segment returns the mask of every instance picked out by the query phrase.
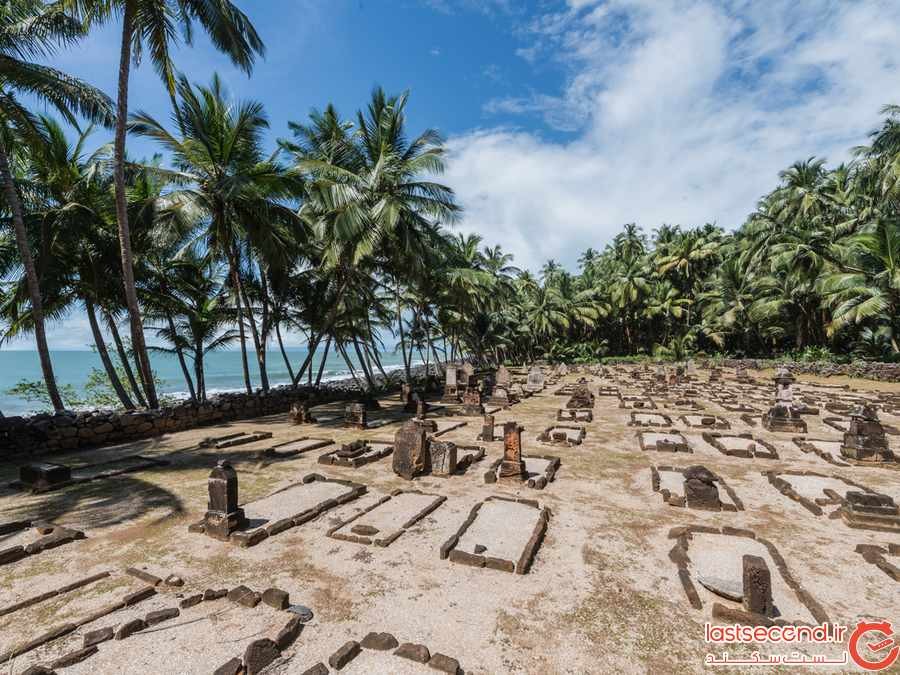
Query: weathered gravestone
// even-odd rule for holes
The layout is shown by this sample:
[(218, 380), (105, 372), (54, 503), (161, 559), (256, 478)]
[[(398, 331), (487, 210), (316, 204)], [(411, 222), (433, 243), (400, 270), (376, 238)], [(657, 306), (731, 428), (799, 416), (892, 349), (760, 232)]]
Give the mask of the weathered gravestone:
[(495, 384), (507, 388), (511, 385), (511, 376), (509, 371), (505, 365), (501, 364), (496, 372), (495, 379)]
[(686, 505), (690, 508), (694, 508), (718, 511), (722, 508), (716, 483), (716, 477), (706, 468), (698, 465), (687, 468), (683, 473), (684, 479), (684, 493)]
[(367, 429), (367, 413), (365, 403), (358, 402), (347, 405), (345, 409), (345, 426), (360, 429)]
[(523, 481), (527, 479), (526, 467), (522, 455), (521, 433), (523, 429), (517, 422), (511, 421), (504, 424), (504, 454), (498, 472), (498, 478), (502, 480), (510, 480)]
[(776, 373), (774, 379), (776, 386), (776, 403), (762, 418), (763, 426), (770, 431), (783, 432), (806, 433), (807, 429), (806, 423), (801, 417), (793, 402), (793, 385), (796, 379), (786, 368), (782, 367)]
[(481, 440), (490, 442), (494, 440), (494, 431), (495, 421), (493, 415), (484, 415), (483, 421), (482, 430), (478, 437)]
[(429, 440), (429, 450), (431, 466), (431, 474), (441, 476), (449, 476), (455, 473), (457, 469), (458, 459), (458, 449), (455, 443), (448, 441), (441, 441)]
[(428, 444), (427, 431), (424, 425), (414, 420), (408, 420), (395, 434), (394, 448), (392, 466), (394, 473), (408, 480), (411, 480), (417, 476), (431, 471), (430, 454)]
[(459, 370), (455, 364), (448, 364), (445, 371), (445, 381), (444, 392), (441, 401), (445, 403), (459, 403)]
[(459, 414), (466, 416), (480, 416), (484, 414), (484, 407), (482, 403), (482, 396), (480, 391), (476, 388), (470, 386), (463, 395), (463, 400), (462, 405), (459, 410)]
[(742, 577), (743, 585), (743, 606), (746, 611), (772, 618), (775, 614), (772, 593), (772, 584), (771, 573), (764, 559), (758, 556), (744, 555), (742, 559), (743, 573)]
[(204, 518), (204, 530), (206, 534), (218, 539), (226, 540), (232, 532), (246, 525), (247, 521), (243, 509), (238, 507), (238, 478), (235, 470), (227, 460), (220, 460), (212, 471), (208, 479), (208, 509)]
[(71, 480), (71, 468), (61, 464), (46, 462), (36, 462), (21, 466), (19, 470), (19, 479), (22, 484), (31, 490), (40, 491), (56, 486), (64, 484)]
[(534, 366), (529, 370), (525, 387), (526, 390), (534, 393), (542, 391), (544, 389), (545, 379), (542, 369), (538, 366)]
[(316, 419), (312, 415), (310, 409), (309, 401), (300, 401), (292, 404), (289, 414), (289, 418), (292, 423), (296, 425), (316, 423)]
[(894, 456), (888, 445), (884, 430), (878, 418), (877, 412), (870, 405), (862, 404), (854, 407), (850, 413), (851, 420), (848, 431), (844, 433), (841, 449), (841, 454), (846, 457), (860, 461), (883, 462), (893, 461)]

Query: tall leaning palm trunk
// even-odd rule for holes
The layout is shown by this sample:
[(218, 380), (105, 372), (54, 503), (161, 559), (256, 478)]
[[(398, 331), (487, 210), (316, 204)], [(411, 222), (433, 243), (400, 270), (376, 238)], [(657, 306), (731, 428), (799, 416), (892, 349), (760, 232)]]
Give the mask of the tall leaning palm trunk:
[(114, 169), (115, 201), (126, 304), (129, 317), (132, 346), (148, 407), (156, 409), (159, 405), (146, 345), (135, 283), (130, 229), (128, 219), (125, 174), (125, 158), (126, 126), (128, 114), (128, 96), (133, 30), (134, 5), (130, 2), (125, 4), (123, 15), (122, 38), (118, 78), (114, 148)]
[(11, 213), (16, 242), (25, 272), (27, 288), (31, 305), (31, 311), (38, 354), (47, 391), (55, 411), (63, 411), (65, 407), (59, 392), (56, 382), (46, 338), (42, 298), (36, 269), (27, 238), (21, 201), (12, 177), (8, 156), (4, 144), (0, 142), (0, 179), (6, 200)]

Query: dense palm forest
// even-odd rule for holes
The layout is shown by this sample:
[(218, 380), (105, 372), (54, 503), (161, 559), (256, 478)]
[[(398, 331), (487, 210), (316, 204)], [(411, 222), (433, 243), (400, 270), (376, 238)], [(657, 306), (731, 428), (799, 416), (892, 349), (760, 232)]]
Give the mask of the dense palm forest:
[[(152, 354), (161, 349), (176, 356), (191, 399), (206, 399), (205, 355), (222, 348), (240, 349), (247, 392), (254, 377), (268, 390), (268, 360), (281, 359), (295, 384), (319, 384), (326, 355), (339, 354), (361, 388), (372, 388), (384, 372), (381, 357), (387, 350), (401, 352), (407, 378), (414, 363), (437, 364), (464, 357), (483, 363), (518, 362), (541, 358), (571, 361), (644, 354), (673, 359), (696, 353), (763, 356), (795, 353), (806, 358), (897, 359), (900, 324), (900, 108), (885, 107), (884, 121), (850, 163), (831, 168), (815, 157), (789, 166), (740, 227), (661, 225), (649, 232), (629, 223), (602, 250), (584, 250), (575, 273), (550, 260), (537, 273), (519, 269), (500, 246), (454, 231), (463, 214), (451, 188), (439, 183), (446, 156), (437, 131), (411, 132), (406, 122), (407, 96), (375, 90), (362, 109), (347, 117), (330, 105), (277, 130), (270, 129), (263, 101), (233, 98), (215, 75), (209, 82), (195, 83), (179, 74), (169, 54), (178, 29), (205, 31), (216, 46), (248, 73), (264, 48), (249, 19), (226, 0), (64, 0), (51, 6), (40, 0), (11, 0), (0, 5), (0, 281), (0, 319), (5, 339), (32, 335), (40, 355), (46, 393), (54, 409), (66, 407), (55, 380), (44, 327), (74, 313), (85, 314), (115, 402), (126, 408), (158, 406)], [(103, 22), (119, 22), (123, 40), (116, 100), (40, 61)], [(128, 98), (130, 64), (142, 54), (156, 68), (173, 104), (170, 119), (154, 119)], [(127, 153), (128, 137), (150, 138), (160, 155), (142, 160)], [(303, 362), (291, 363), (284, 338), (300, 334), (309, 347)]]

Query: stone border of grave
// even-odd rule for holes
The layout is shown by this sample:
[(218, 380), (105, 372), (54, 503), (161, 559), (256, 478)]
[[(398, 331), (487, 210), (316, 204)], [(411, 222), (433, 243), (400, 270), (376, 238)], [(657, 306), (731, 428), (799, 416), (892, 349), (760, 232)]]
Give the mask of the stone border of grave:
[[(654, 492), (659, 492), (663, 498), (664, 503), (672, 506), (685, 508), (686, 505), (684, 496), (678, 498), (672, 495), (668, 489), (660, 487), (660, 477), (659, 472), (674, 472), (683, 474), (686, 469), (671, 466), (659, 465), (660, 466), (650, 466), (652, 487)], [(731, 486), (719, 475), (707, 469), (714, 477), (715, 481), (724, 489), (732, 503), (721, 502), (721, 511), (728, 512), (734, 512), (746, 510), (743, 503)]]
[(14, 534), (32, 528), (36, 529), (42, 536), (29, 544), (14, 546), (0, 550), (0, 566), (14, 563), (24, 558), (79, 540), (85, 539), (86, 535), (82, 531), (41, 521), (33, 521), (25, 520), (0, 524), (0, 535)]
[[(711, 445), (722, 454), (727, 456), (751, 459), (755, 458), (776, 460), (780, 458), (775, 446), (769, 442), (754, 436), (750, 433), (737, 433), (725, 434), (714, 432), (703, 432), (702, 435), (703, 440)], [(739, 438), (752, 440), (756, 447), (763, 446), (768, 452), (761, 453), (757, 450), (728, 449), (719, 439), (723, 438)]]
[(207, 437), (203, 439), (196, 445), (200, 448), (225, 449), (269, 439), (273, 437), (273, 432), (263, 431), (255, 431), (251, 432), (237, 432), (215, 437)]
[[(642, 410), (656, 410), (658, 407), (655, 401), (651, 397), (647, 397), (628, 395), (619, 395), (619, 409)], [(638, 406), (633, 404), (641, 403), (644, 405)], [(633, 405), (625, 405), (630, 402)]]
[(828, 499), (812, 500), (798, 493), (787, 480), (781, 478), (782, 475), (793, 476), (811, 476), (821, 478), (829, 478), (841, 481), (868, 494), (877, 494), (874, 490), (852, 480), (836, 474), (829, 475), (807, 470), (771, 470), (760, 473), (767, 478), (769, 483), (785, 496), (801, 505), (816, 516), (821, 516), (825, 513), (821, 506), (832, 505), (840, 506), (845, 499), (836, 493), (830, 495), (826, 492)]
[[(672, 427), (672, 421), (670, 417), (663, 413), (649, 413), (638, 411), (631, 411), (630, 416), (630, 420), (627, 424), (627, 426), (636, 427)], [(663, 418), (662, 422), (647, 421), (645, 422), (638, 421), (636, 418), (637, 415), (652, 415)]]
[[(121, 599), (103, 607), (79, 619), (58, 625), (37, 637), (15, 646), (0, 656), (0, 663), (6, 663), (20, 656), (62, 637), (67, 636), (83, 626), (103, 618), (119, 610), (136, 605), (157, 594), (156, 588), (148, 586), (124, 595)], [(64, 659), (73, 658), (86, 649), (90, 649), (91, 645), (87, 645), (85, 649), (74, 652), (55, 661), (52, 667), (63, 667), (63, 665), (71, 665), (80, 661), (96, 652), (96, 648), (76, 660), (69, 661), (64, 664), (58, 663)], [(110, 639), (114, 635), (110, 632)]]
[[(322, 514), (340, 505), (345, 504), (358, 498), (367, 492), (367, 486), (351, 481), (325, 477), (319, 474), (313, 473), (305, 475), (299, 483), (293, 483), (260, 499), (266, 499), (301, 485), (319, 481), (335, 483), (352, 489), (339, 497), (326, 500), (293, 516), (285, 518), (252, 530), (241, 530), (233, 532), (229, 535), (227, 541), (243, 548), (255, 546), (269, 537), (274, 536), (292, 528), (301, 526)], [(205, 534), (205, 526), (203, 520), (189, 525), (188, 532)], [(242, 506), (249, 506), (254, 502), (250, 502)]]
[[(669, 553), (669, 558), (677, 567), (679, 580), (692, 608), (700, 610), (703, 606), (688, 567), (690, 560), (688, 555), (689, 545), (693, 534), (712, 534), (744, 537), (756, 540), (766, 548), (783, 580), (818, 623), (829, 623), (830, 619), (819, 603), (793, 577), (788, 570), (786, 562), (775, 546), (768, 540), (758, 536), (753, 530), (724, 526), (720, 528), (701, 525), (689, 525), (672, 528), (666, 537), (677, 541)], [(724, 622), (763, 626), (782, 625), (799, 625), (803, 622), (789, 622), (782, 619), (774, 619), (758, 614), (724, 606), (719, 603), (713, 603), (713, 618)]]
[[(317, 463), (325, 465), (331, 465), (354, 469), (380, 460), (393, 454), (394, 439), (358, 439), (348, 444), (343, 444), (337, 448), (321, 455), (317, 459)], [(341, 457), (336, 454), (348, 447), (352, 449), (369, 445), (371, 443), (387, 444), (387, 447), (368, 456), (354, 457)]]
[[(727, 430), (731, 430), (731, 424), (726, 420), (714, 414), (707, 415), (700, 415), (701, 419), (701, 424), (693, 424), (687, 419), (687, 415), (680, 415), (678, 419), (686, 426), (690, 428), (694, 428)], [(711, 419), (715, 420), (712, 424), (703, 424), (702, 419)]]
[[(557, 415), (556, 420), (559, 422), (580, 422), (589, 423), (593, 421), (593, 409), (585, 408), (557, 409)], [(577, 417), (582, 414), (581, 418)]]
[[(525, 460), (532, 458), (548, 460), (549, 463), (542, 476), (530, 478), (525, 481), (525, 485), (530, 488), (539, 490), (544, 489), (547, 485), (555, 480), (555, 476), (561, 464), (560, 458), (552, 455), (523, 455), (521, 459)], [(484, 475), (484, 480), (485, 484), (494, 484), (498, 481), (497, 472), (503, 461), (502, 457), (493, 462), (488, 470)]]
[(846, 430), (837, 425), (840, 423), (844, 423), (848, 422), (848, 418), (834, 417), (823, 417), (821, 420), (823, 423), (833, 428), (841, 433), (845, 433)]
[[(545, 428), (536, 438), (537, 441), (554, 446), (573, 447), (581, 444), (586, 436), (586, 428), (582, 425), (555, 424)], [(565, 429), (579, 431), (578, 436), (574, 439), (570, 438), (567, 433), (564, 440), (554, 438), (551, 432), (557, 429)]]
[[(432, 652), (426, 645), (406, 642), (401, 644), (393, 634), (385, 632), (371, 632), (359, 641), (351, 640), (345, 643), (329, 657), (328, 663), (334, 670), (341, 670), (361, 654), (363, 649), (386, 652), (392, 650), (392, 655), (401, 658), (410, 660), (428, 666), (434, 670), (453, 675), (463, 672), (457, 659), (450, 657), (438, 652)], [(320, 662), (302, 672), (302, 675), (328, 675), (329, 671), (324, 663)]]
[[(548, 506), (541, 507), (536, 500), (492, 495), (474, 505), (466, 519), (457, 530), (440, 548), (440, 559), (475, 567), (481, 567), (524, 575), (529, 571), (535, 557), (545, 535), (551, 512)], [(517, 562), (476, 554), (472, 554), (456, 549), (460, 539), (477, 518), (480, 508), (486, 503), (493, 500), (521, 503), (539, 510), (539, 519)]]
[(838, 467), (849, 467), (853, 465), (844, 461), (839, 461), (829, 452), (824, 451), (812, 444), (817, 441), (826, 442), (840, 442), (840, 439), (824, 439), (808, 438), (804, 436), (794, 436), (791, 441), (804, 453), (812, 453), (828, 463)]
[[(382, 547), (387, 547), (406, 532), (410, 528), (441, 506), (447, 500), (446, 496), (414, 490), (397, 489), (383, 497), (370, 506), (326, 531), (327, 536), (339, 540)], [(431, 503), (407, 520), (395, 531), (383, 538), (376, 538), (372, 535), (343, 534), (337, 531), (381, 506), (400, 494), (415, 494), (436, 497)]]
[[(303, 436), (279, 443), (263, 450), (259, 454), (260, 458), (284, 458), (298, 456), (334, 444), (334, 440), (330, 438), (307, 436)], [(300, 450), (280, 451), (279, 448), (298, 443), (304, 441), (314, 441), (316, 442)]]
[(676, 435), (680, 437), (683, 442), (677, 443), (664, 442), (661, 448), (659, 443), (645, 444), (643, 436), (647, 433), (661, 433), (659, 432), (650, 432), (642, 430), (635, 433), (642, 451), (673, 452), (693, 453), (693, 449), (688, 442), (686, 437), (678, 430), (673, 428), (664, 434), (672, 435)]
[(762, 417), (757, 410), (756, 414), (745, 413), (741, 414), (740, 419), (746, 424), (751, 427), (756, 427), (758, 423), (762, 423), (761, 422)]
[(486, 456), (486, 450), (483, 446), (467, 445), (460, 445), (450, 441), (430, 441), (430, 443), (452, 443), (456, 446), (457, 454), (457, 459), (455, 468), (452, 472), (444, 473), (436, 473), (433, 465), (431, 472), (425, 475), (432, 478), (448, 479), (452, 476), (464, 475), (474, 463), (482, 461)]
[(610, 397), (620, 397), (620, 390), (618, 387), (608, 386), (598, 386), (595, 396)]
[(108, 570), (73, 582), (59, 588), (53, 589), (24, 599), (7, 606), (0, 608), (0, 617), (6, 616), (15, 612), (32, 606), (53, 598), (66, 594), (97, 582), (112, 575)]
[(446, 428), (438, 431), (432, 432), (428, 432), (430, 436), (435, 438), (460, 428), (468, 425), (468, 421), (460, 421), (452, 424)]
[(895, 581), (900, 582), (900, 568), (887, 560), (886, 556), (900, 557), (900, 544), (889, 543), (883, 546), (867, 544), (858, 544), (855, 549), (855, 552), (860, 554), (867, 563), (875, 565), (879, 569)]
[[(40, 494), (57, 490), (73, 485), (79, 485), (97, 480), (101, 480), (153, 468), (168, 466), (169, 462), (162, 460), (148, 457), (139, 454), (127, 455), (110, 460), (74, 467), (74, 471), (80, 471), (100, 467), (107, 464), (119, 463), (126, 460), (139, 460), (143, 463), (131, 467), (103, 472), (89, 477), (71, 478), (72, 467), (54, 464), (53, 466), (64, 467), (69, 470), (69, 478), (58, 482), (54, 482), (45, 486), (29, 486), (20, 479), (9, 483), (10, 488), (19, 490), (33, 494)], [(28, 463), (20, 465), (20, 477), (22, 468), (29, 467)]]

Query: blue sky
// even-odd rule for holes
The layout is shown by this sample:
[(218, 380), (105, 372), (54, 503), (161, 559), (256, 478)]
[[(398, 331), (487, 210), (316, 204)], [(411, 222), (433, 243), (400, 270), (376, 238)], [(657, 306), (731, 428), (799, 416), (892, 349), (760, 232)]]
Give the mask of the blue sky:
[[(411, 132), (434, 126), (446, 135), (451, 156), (444, 181), (455, 189), (466, 213), (458, 229), (479, 234), (514, 254), (518, 265), (535, 270), (551, 256), (571, 268), (585, 247), (602, 248), (624, 223), (635, 221), (649, 231), (663, 223), (739, 225), (788, 164), (815, 154), (837, 164), (879, 123), (881, 105), (900, 102), (900, 4), (894, 0), (538, 0), (530, 3), (511, 0), (239, 0), (265, 41), (268, 53), (247, 79), (198, 36), (195, 46), (177, 51), (177, 64), (191, 79), (203, 82), (218, 70), (236, 97), (262, 99), (272, 120), (271, 142), (287, 133), (287, 120), (303, 120), (310, 109), (334, 102), (346, 117), (363, 105), (375, 83), (393, 92), (411, 89), (409, 117)], [(118, 60), (118, 25), (110, 25), (53, 60), (57, 65), (113, 93)], [(168, 116), (168, 99), (151, 67), (141, 66), (131, 79), (131, 108)], [(50, 329), (51, 347), (84, 347), (90, 340), (83, 317), (73, 316)], [(149, 155), (155, 150), (148, 142), (135, 140), (129, 146), (133, 156)]]

